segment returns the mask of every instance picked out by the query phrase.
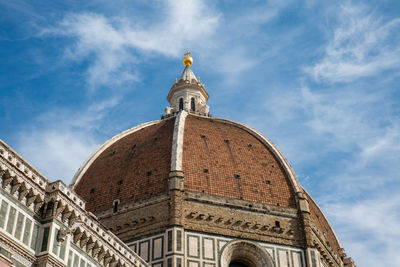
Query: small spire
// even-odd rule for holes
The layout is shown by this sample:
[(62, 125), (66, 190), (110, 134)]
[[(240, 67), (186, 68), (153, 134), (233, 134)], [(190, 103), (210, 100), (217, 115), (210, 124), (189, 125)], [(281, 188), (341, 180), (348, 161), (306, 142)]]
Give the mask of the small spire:
[(180, 78), (182, 80), (190, 81), (190, 83), (193, 79), (197, 80), (197, 79), (190, 66), (191, 65), (187, 65), (184, 70)]
[(192, 53), (191, 52), (190, 53), (188, 49), (187, 51), (184, 55), (186, 56), (183, 59), (183, 64), (186, 66), (191, 66), (193, 63), (193, 58), (190, 56), (188, 56)]

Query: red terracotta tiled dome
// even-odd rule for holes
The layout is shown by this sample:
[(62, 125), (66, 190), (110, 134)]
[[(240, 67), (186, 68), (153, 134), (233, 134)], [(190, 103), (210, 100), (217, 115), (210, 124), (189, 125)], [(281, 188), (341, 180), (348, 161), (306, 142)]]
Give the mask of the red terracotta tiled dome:
[(168, 193), (168, 180), (171, 172), (181, 172), (184, 178), (183, 190), (198, 193), (289, 208), (298, 208), (296, 193), (305, 193), (308, 200), (311, 218), (318, 230), (324, 232), (329, 243), (338, 253), (340, 245), (332, 229), (321, 211), (308, 194), (301, 188), (293, 171), (279, 150), (271, 142), (256, 131), (240, 123), (217, 118), (201, 116), (181, 112), (176, 116), (162, 120), (143, 124), (126, 131), (110, 139), (89, 158), (78, 171), (72, 184), (75, 191), (87, 201), (86, 206), (88, 210), (96, 213), (112, 209), (115, 199), (124, 204), (149, 199)]
[[(184, 175), (184, 190), (286, 207), (296, 207), (295, 191), (286, 166), (283, 166), (275, 147), (269, 144), (254, 131), (247, 127), (237, 123), (214, 118), (193, 115), (189, 115), (180, 122), (185, 124), (180, 133), (179, 116), (139, 126), (122, 133), (111, 139), (95, 152), (89, 160), (80, 168), (73, 182), (75, 191), (87, 201), (87, 209), (96, 212), (112, 208), (113, 201), (117, 199), (122, 203), (145, 199), (168, 192), (168, 176), (171, 171), (182, 170)], [(180, 153), (174, 147), (182, 150), (182, 155), (176, 159), (175, 153)], [(176, 161), (180, 161), (180, 167), (176, 167)], [(178, 139), (178, 135), (183, 135), (183, 140)]]
[(167, 183), (168, 175), (170, 170), (172, 139), (172, 135), (174, 123), (173, 119), (161, 121), (134, 128), (115, 137), (102, 146), (83, 167), (78, 183), (75, 186), (75, 191), (83, 197), (87, 202), (87, 209), (94, 212), (100, 211), (112, 208), (114, 200), (118, 199), (122, 203), (143, 199), (166, 192), (168, 187)]
[(184, 186), (185, 190), (200, 192), (231, 198), (239, 199), (285, 207), (296, 207), (294, 191), (287, 174), (270, 148), (263, 143), (260, 139), (237, 125), (217, 120), (189, 115), (186, 119), (185, 125), (183, 149), (183, 158)]

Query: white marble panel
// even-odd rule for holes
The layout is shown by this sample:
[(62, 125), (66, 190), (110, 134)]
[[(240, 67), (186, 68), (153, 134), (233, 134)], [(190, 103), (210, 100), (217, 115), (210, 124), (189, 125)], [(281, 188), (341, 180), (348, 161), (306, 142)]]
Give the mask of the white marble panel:
[(278, 267), (290, 267), (288, 259), (288, 253), (287, 251), (279, 250), (278, 249), (278, 254), (280, 266)]
[(153, 254), (154, 252), (153, 257), (155, 259), (157, 259), (162, 257), (162, 238), (158, 238), (153, 241)]
[(214, 239), (204, 238), (203, 237), (204, 253), (203, 258), (208, 259), (214, 259)]
[(149, 251), (149, 242), (142, 242), (144, 243), (140, 243), (140, 254), (139, 256), (146, 261), (150, 260), (148, 259)]
[(292, 250), (291, 254), (293, 262), (293, 267), (302, 267), (301, 253), (299, 252), (293, 252)]
[(188, 255), (191, 257), (199, 257), (199, 237), (195, 236), (189, 236), (188, 239)]

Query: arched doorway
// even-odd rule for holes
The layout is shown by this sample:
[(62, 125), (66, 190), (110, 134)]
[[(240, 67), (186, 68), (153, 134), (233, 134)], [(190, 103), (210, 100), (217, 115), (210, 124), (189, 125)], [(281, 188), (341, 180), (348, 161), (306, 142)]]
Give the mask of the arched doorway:
[(268, 253), (268, 252), (257, 244), (253, 242), (248, 241), (236, 240), (228, 243), (224, 246), (221, 253), (219, 256), (220, 267), (257, 267), (261, 266), (266, 267), (274, 267), (273, 259)]

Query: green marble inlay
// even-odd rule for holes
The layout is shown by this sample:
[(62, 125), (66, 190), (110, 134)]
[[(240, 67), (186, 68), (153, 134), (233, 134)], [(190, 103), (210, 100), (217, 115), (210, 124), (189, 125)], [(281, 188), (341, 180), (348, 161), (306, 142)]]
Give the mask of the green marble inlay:
[(30, 247), (34, 250), (36, 249), (38, 237), (39, 227), (38, 225), (34, 224), (34, 225), (31, 241)]
[(73, 253), (70, 249), (68, 257), (68, 262), (67, 267), (72, 267), (72, 263)]
[(2, 202), (0, 210), (0, 227), (3, 228), (5, 224), (6, 217), (9, 204), (4, 200), (2, 200)]
[(58, 250), (59, 246), (58, 245), (57, 236), (59, 232), (58, 228), (57, 230), (56, 228), (53, 240), (53, 248), (52, 250), (53, 254), (58, 255)]
[(44, 228), (42, 243), (41, 250), (42, 251), (46, 251), (47, 249), (48, 242), (49, 236), (50, 227), (48, 227)]
[(12, 259), (13, 263), (13, 266), (16, 267), (26, 267), (26, 265), (21, 263), (15, 259)]
[(280, 267), (284, 267), (281, 265), (280, 256), (279, 252), (281, 252), (279, 251), (285, 252), (286, 257), (287, 267), (290, 267), (289, 257), (288, 250), (284, 249), (277, 249), (278, 264)]
[(15, 234), (15, 236), (19, 241), (21, 238), (23, 228), (23, 224), (25, 216), (20, 212), (18, 212), (17, 222)]
[(32, 221), (30, 219), (26, 218), (25, 225), (25, 227), (23, 237), (23, 242), (25, 245), (29, 245), (29, 240), (31, 232), (32, 225)]
[[(200, 258), (200, 238), (199, 236), (191, 235), (188, 234), (186, 239), (187, 247), (187, 255), (190, 257), (196, 258)], [(196, 239), (196, 243), (197, 248), (196, 255), (190, 254), (190, 249), (192, 244), (190, 244), (190, 238), (192, 238)]]
[(182, 241), (182, 232), (181, 230), (177, 230), (177, 242), (176, 247), (177, 245), (177, 250), (180, 251), (182, 250), (182, 243), (181, 245)]
[(76, 254), (74, 254), (74, 256), (73, 267), (80, 267), (78, 266), (79, 264), (79, 256)]
[(14, 229), (14, 225), (16, 214), (16, 209), (14, 207), (10, 207), (10, 210), (8, 216), (8, 220), (6, 230), (8, 233), (12, 234), (12, 233)]
[[(160, 236), (162, 237), (159, 237), (152, 239), (152, 260), (158, 260), (164, 257), (164, 236)], [(155, 252), (156, 252), (155, 249), (155, 244), (157, 240), (161, 240), (160, 249), (160, 256), (158, 257), (156, 257)]]
[(64, 241), (64, 243), (63, 241), (60, 248), (60, 252), (59, 257), (64, 260), (66, 248), (67, 240)]
[[(146, 240), (146, 241), (141, 242), (138, 244), (139, 256), (143, 258), (146, 262), (150, 261), (150, 240)], [(142, 250), (142, 244), (146, 244), (147, 242), (147, 253), (145, 256)]]
[(291, 251), (291, 258), (292, 266), (294, 266), (294, 255), (297, 255), (298, 257), (299, 262), (300, 266), (301, 267), (303, 267), (303, 257), (301, 252), (299, 252)]
[[(214, 238), (204, 237), (202, 239), (203, 258), (209, 260), (215, 260), (215, 250), (214, 246), (215, 246)], [(211, 249), (212, 255), (211, 257), (206, 257), (206, 245), (205, 247), (206, 240), (210, 240), (212, 245)]]
[(0, 248), (0, 254), (4, 256), (9, 259), (11, 259), (12, 255), (10, 252), (5, 249), (1, 247)]
[(168, 231), (167, 234), (167, 251), (171, 251), (172, 249), (173, 240), (172, 239), (172, 233), (173, 233), (172, 231)]
[(312, 267), (317, 267), (317, 265), (314, 251), (311, 251), (311, 257)]

